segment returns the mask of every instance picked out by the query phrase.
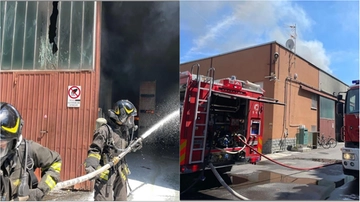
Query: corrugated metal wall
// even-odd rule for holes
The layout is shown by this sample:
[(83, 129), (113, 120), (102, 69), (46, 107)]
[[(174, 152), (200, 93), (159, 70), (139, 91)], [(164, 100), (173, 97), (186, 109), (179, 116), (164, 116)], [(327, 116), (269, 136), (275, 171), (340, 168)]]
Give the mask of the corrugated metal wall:
[(14, 103), (15, 99), (15, 93), (13, 93), (13, 87), (16, 83), (16, 81), (14, 78), (14, 74), (11, 72), (3, 72), (1, 73), (0, 74), (0, 100), (4, 102), (13, 103)]
[[(96, 119), (98, 115), (100, 70), (100, 40), (96, 40), (95, 45), (95, 64), (94, 70), (66, 71), (4, 71), (0, 72), (0, 100), (6, 102), (12, 103), (21, 113), (25, 122), (23, 133), (24, 137), (35, 141), (47, 147), (60, 153), (63, 161), (61, 176), (62, 181), (68, 180), (85, 174), (83, 164), (87, 156), (87, 151), (92, 139)], [(67, 103), (68, 85), (77, 85), (81, 86), (81, 103), (80, 108), (68, 108)], [(96, 11), (96, 39), (100, 39), (101, 21), (101, 2), (97, 2)], [(68, 188), (80, 190), (93, 190), (93, 183), (88, 181)], [(35, 174), (40, 177), (39, 169)]]
[[(47, 147), (60, 153), (63, 161), (61, 179), (66, 180), (84, 175), (84, 169), (82, 165), (87, 156), (87, 150), (91, 141), (97, 115), (97, 101), (96, 88), (97, 90), (95, 72), (59, 72), (43, 73), (29, 72), (25, 73), (21, 72), (15, 73), (0, 73), (1, 87), (2, 91), (0, 95), (0, 100), (12, 103), (16, 106), (25, 120), (25, 124), (23, 134), (25, 138), (33, 140)], [(80, 85), (82, 90), (81, 95), (81, 104), (80, 108), (67, 108), (67, 90), (69, 85)], [(91, 188), (89, 183), (75, 185), (74, 189), (84, 189), (88, 190)], [(36, 175), (40, 176), (39, 171)]]

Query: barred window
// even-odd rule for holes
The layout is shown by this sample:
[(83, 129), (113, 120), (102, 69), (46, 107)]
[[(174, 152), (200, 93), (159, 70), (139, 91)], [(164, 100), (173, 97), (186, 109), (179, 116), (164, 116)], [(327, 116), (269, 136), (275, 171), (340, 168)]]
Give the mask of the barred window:
[[(79, 1), (71, 2), (64, 2), (60, 1), (58, 4), (58, 14), (53, 13), (53, 2), (33, 1), (0, 1), (0, 48), (1, 52), (0, 57), (0, 62), (1, 70), (66, 70), (93, 69), (94, 61), (94, 51), (95, 6), (95, 2), (83, 2)], [(50, 18), (53, 15), (56, 19), (56, 28), (54, 41), (59, 49), (53, 54), (53, 46), (50, 42), (49, 34)]]

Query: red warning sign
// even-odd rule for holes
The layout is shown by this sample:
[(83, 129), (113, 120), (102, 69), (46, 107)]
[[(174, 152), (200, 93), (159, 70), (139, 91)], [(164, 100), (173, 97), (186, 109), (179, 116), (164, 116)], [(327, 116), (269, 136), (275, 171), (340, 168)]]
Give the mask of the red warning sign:
[(81, 86), (71, 85), (68, 86), (67, 107), (80, 107), (81, 95)]
[(69, 98), (76, 99), (80, 97), (81, 91), (79, 87), (77, 86), (71, 86), (68, 91), (68, 94)]

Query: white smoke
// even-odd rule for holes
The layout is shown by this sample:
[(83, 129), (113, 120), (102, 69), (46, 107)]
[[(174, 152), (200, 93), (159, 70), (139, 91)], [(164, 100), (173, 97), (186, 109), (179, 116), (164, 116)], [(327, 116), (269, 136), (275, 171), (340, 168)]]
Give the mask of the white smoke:
[[(323, 46), (322, 42), (315, 39), (308, 40), (304, 36), (310, 33), (316, 23), (308, 16), (304, 10), (293, 2), (283, 1), (251, 1), (229, 2), (211, 2), (209, 5), (208, 2), (189, 2), (181, 2), (181, 30), (191, 32), (194, 36), (198, 36), (193, 41), (193, 45), (189, 51), (181, 57), (181, 61), (187, 60), (194, 57), (199, 58), (227, 52), (246, 47), (276, 40), (280, 44), (285, 45), (286, 40), (290, 38), (291, 30), (289, 26), (296, 24), (297, 30), (296, 53), (325, 71), (332, 73), (330, 67), (330, 58)], [(218, 14), (226, 9), (230, 11), (227, 15), (216, 18), (210, 17)], [(214, 19), (212, 24), (208, 19)]]

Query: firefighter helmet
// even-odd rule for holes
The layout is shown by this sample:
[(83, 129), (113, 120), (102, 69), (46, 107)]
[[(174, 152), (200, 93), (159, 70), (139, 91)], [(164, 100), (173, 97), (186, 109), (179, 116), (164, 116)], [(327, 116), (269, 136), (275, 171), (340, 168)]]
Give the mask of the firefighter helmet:
[(6, 156), (7, 156), (14, 151), (17, 144), (21, 138), (21, 132), (23, 124), (23, 121), (20, 114), (16, 108), (10, 104), (4, 102), (0, 102), (0, 123), (1, 127), (0, 132), (0, 159), (2, 163)]
[(127, 126), (130, 128), (134, 127), (134, 117), (137, 116), (137, 112), (136, 108), (130, 101), (126, 100), (121, 100), (116, 102), (114, 109), (109, 110), (109, 115), (110, 119), (111, 119), (119, 125), (123, 126)]

